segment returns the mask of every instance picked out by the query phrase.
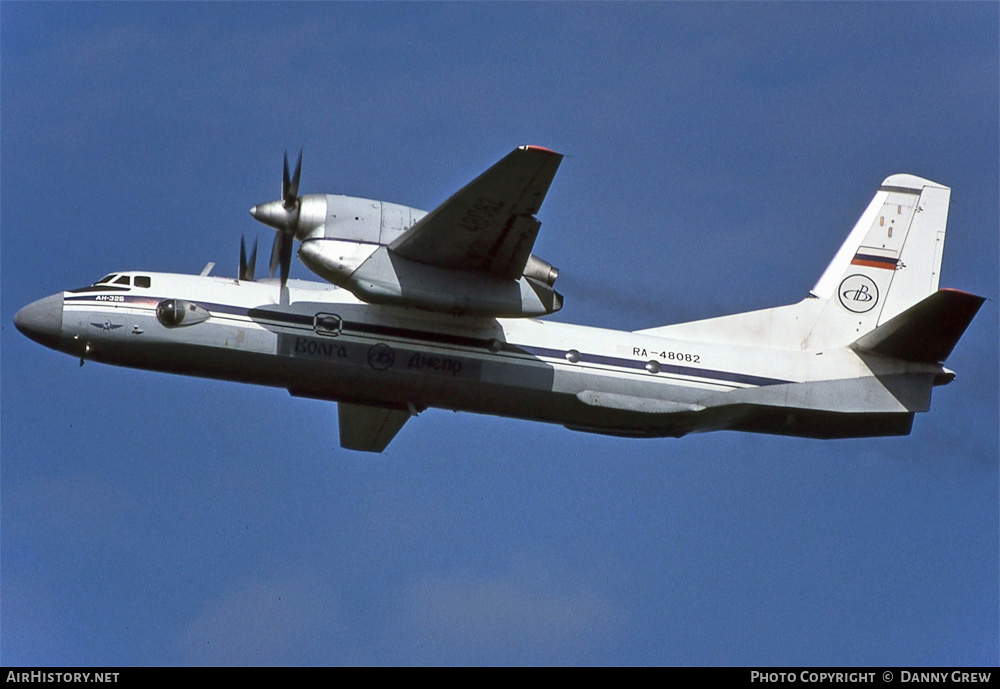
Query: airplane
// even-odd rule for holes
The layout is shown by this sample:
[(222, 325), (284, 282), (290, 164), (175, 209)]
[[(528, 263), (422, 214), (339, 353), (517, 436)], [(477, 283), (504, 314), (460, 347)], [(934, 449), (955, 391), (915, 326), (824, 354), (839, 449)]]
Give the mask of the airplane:
[[(212, 276), (213, 262), (198, 276), (135, 271), (113, 272), (91, 285), (51, 295), (25, 306), (15, 316), (15, 326), (30, 339), (81, 359), (143, 369), (287, 388), (291, 395), (337, 402), (341, 447), (381, 453), (411, 417), (431, 407), (561, 424), (572, 430), (627, 437), (680, 437), (690, 433), (729, 430), (823, 439), (908, 435), (916, 413), (929, 410), (932, 389), (956, 378), (943, 364), (985, 300), (968, 292), (938, 288), (951, 189), (911, 174), (887, 177), (812, 290), (796, 304), (628, 332), (542, 320), (562, 307), (564, 298), (553, 289), (559, 271), (531, 252), (541, 224), (537, 216), (563, 156), (540, 146), (519, 146), (429, 213), (402, 205), (340, 195), (298, 194), (302, 155), (290, 175), (286, 152), (280, 199), (252, 207), (251, 216), (276, 230), (268, 278), (255, 280), (256, 241), (249, 259), (242, 239), (238, 278)], [(295, 239), (300, 261), (326, 282), (288, 279)]]

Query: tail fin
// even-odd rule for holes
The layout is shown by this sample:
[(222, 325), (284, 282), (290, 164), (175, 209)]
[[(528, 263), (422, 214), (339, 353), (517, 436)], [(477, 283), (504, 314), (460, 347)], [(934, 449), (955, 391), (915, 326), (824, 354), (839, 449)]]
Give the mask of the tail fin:
[[(862, 350), (877, 351), (876, 340), (894, 351), (913, 351), (902, 341), (926, 335), (944, 319), (943, 312), (961, 302), (963, 310), (971, 308), (967, 302), (953, 296), (929, 299), (938, 289), (951, 189), (914, 175), (898, 174), (886, 178), (847, 238), (806, 299), (797, 304), (638, 331), (661, 337), (674, 337), (780, 348), (819, 350), (853, 345)], [(947, 355), (968, 324), (950, 327), (951, 344), (930, 346), (921, 356)], [(889, 336), (888, 325), (906, 322), (900, 333)], [(906, 321), (894, 321), (904, 313), (910, 313)], [(912, 308), (927, 301), (921, 309)], [(978, 306), (968, 316), (970, 321)]]
[(845, 242), (810, 294), (827, 301), (804, 344), (810, 349), (849, 344), (937, 292), (951, 191), (948, 187), (912, 175), (898, 174), (886, 178)]
[(857, 349), (912, 362), (941, 363), (945, 361), (977, 313), (985, 298), (957, 290), (944, 289), (935, 293), (862, 336), (852, 345)]

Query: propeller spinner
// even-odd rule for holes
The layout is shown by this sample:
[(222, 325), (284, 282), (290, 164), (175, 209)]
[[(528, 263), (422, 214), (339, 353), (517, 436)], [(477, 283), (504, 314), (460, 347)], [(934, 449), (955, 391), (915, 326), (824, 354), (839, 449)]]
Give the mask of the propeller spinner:
[(293, 174), (289, 174), (288, 155), (285, 151), (281, 195), (280, 200), (257, 205), (251, 208), (250, 213), (257, 220), (277, 230), (272, 249), (270, 264), (270, 275), (274, 277), (275, 269), (280, 265), (280, 275), (282, 288), (287, 283), (295, 237), (298, 229), (301, 205), (298, 195), (302, 157), (301, 150)]

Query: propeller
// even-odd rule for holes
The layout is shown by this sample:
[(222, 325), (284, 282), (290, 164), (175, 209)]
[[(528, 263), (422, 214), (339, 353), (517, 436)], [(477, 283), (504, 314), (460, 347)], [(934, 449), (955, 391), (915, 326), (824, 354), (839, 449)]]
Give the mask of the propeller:
[(281, 286), (284, 287), (288, 278), (294, 241), (294, 236), (280, 232), (276, 236), (273, 244), (269, 268), (269, 276), (273, 277), (280, 262), (280, 268)]
[(254, 278), (258, 244), (255, 237), (249, 261), (247, 259), (245, 243), (245, 237), (241, 235), (241, 245), (239, 271), (239, 281), (248, 281), (252, 282)]
[(301, 149), (299, 155), (294, 174), (289, 180), (289, 173), (287, 151), (285, 152), (284, 159), (282, 187), (282, 199), (283, 205), (286, 210), (292, 210), (297, 204), (299, 183), (301, 170), (302, 156)]
[(294, 171), (290, 175), (287, 151), (284, 156), (283, 174), (280, 200), (257, 205), (251, 209), (251, 215), (259, 221), (272, 227), (277, 230), (272, 249), (269, 269), (271, 278), (275, 273), (280, 264), (281, 287), (286, 285), (290, 268), (293, 247), (299, 220), (300, 202), (298, 195), (302, 158), (301, 150)]

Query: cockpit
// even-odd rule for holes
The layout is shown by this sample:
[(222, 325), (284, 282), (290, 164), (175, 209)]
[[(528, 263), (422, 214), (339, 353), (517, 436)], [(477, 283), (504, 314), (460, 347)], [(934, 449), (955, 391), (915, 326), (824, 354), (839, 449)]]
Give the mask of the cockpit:
[(133, 286), (143, 288), (148, 288), (152, 285), (150, 276), (137, 275), (133, 276), (129, 274), (112, 273), (102, 278), (93, 284), (93, 286), (108, 285)]
[(69, 291), (72, 293), (88, 293), (113, 291), (122, 292), (128, 292), (134, 287), (145, 289), (151, 288), (151, 277), (148, 275), (137, 275), (130, 273), (110, 273), (91, 285)]

